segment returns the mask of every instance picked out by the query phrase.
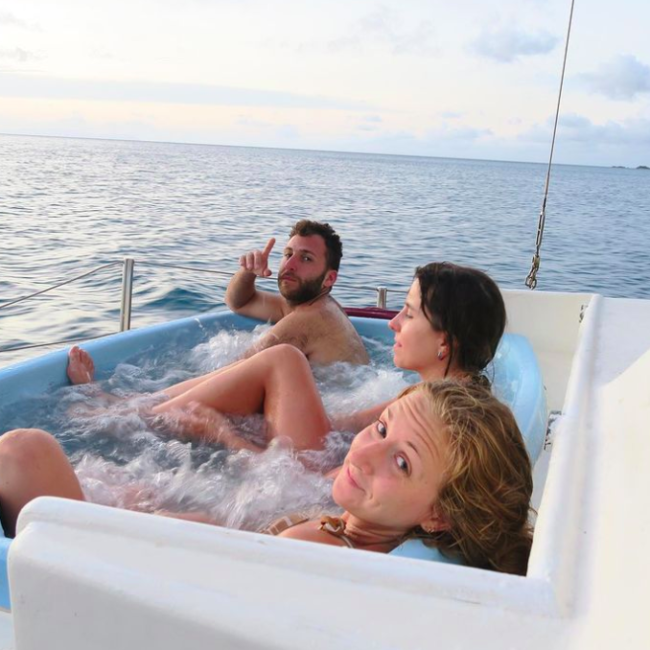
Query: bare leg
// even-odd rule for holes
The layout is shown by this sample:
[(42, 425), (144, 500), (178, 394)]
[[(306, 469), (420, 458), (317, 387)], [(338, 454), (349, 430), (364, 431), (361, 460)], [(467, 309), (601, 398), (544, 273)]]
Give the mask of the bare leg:
[[(95, 369), (93, 360), (89, 353), (77, 346), (73, 346), (69, 351), (68, 358), (67, 375), (72, 385), (80, 385), (94, 382)], [(89, 409), (88, 405), (76, 405), (70, 409), (70, 414), (77, 415), (91, 415), (101, 413), (105, 408), (93, 407)], [(119, 397), (103, 391), (99, 389), (99, 385), (94, 385), (95, 396), (101, 396), (108, 404), (123, 402), (124, 398)]]
[(226, 366), (201, 376), (183, 381), (156, 393), (156, 395), (164, 395), (171, 399), (182, 394), (230, 368), (242, 362), (240, 361), (236, 361)]
[[(93, 382), (95, 369), (93, 360), (89, 353), (77, 346), (73, 346), (69, 351), (68, 358), (67, 375), (72, 385), (78, 385)], [(163, 395), (171, 399), (183, 393), (217, 374), (221, 373), (226, 368), (221, 368), (204, 375), (181, 382), (176, 384), (154, 394), (157, 395)], [(104, 393), (105, 396), (114, 400), (120, 399), (108, 393)], [(237, 361), (229, 365), (235, 365), (241, 362)]]
[(154, 414), (162, 414), (185, 409), (196, 403), (223, 413), (242, 415), (263, 413), (267, 421), (269, 438), (281, 435), (289, 437), (297, 450), (322, 448), (324, 438), (331, 428), (306, 357), (293, 346), (283, 344), (266, 349), (251, 357), (226, 368), (178, 396), (153, 408)]
[(55, 496), (78, 500), (84, 500), (79, 482), (70, 464), (58, 442), (47, 432), (36, 429), (20, 429), (6, 433), (0, 437), (0, 501), (3, 527), (8, 537), (14, 537), (17, 518), (23, 507), (32, 500), (40, 496)]
[[(284, 344), (269, 348), (247, 359), (242, 360), (198, 378), (187, 380), (162, 391), (169, 399), (152, 410), (155, 415), (169, 414), (183, 429), (183, 434), (188, 438), (216, 440), (236, 449), (260, 450), (256, 445), (247, 443), (232, 432), (218, 414), (209, 410), (238, 415), (265, 414), (270, 438), (280, 435), (289, 437), (297, 450), (321, 448), (325, 436), (332, 428), (326, 415), (306, 357), (294, 347)], [(73, 383), (82, 383), (93, 378), (94, 365), (89, 354), (75, 346), (70, 350), (68, 374)], [(110, 398), (119, 401), (117, 397), (106, 394)]]

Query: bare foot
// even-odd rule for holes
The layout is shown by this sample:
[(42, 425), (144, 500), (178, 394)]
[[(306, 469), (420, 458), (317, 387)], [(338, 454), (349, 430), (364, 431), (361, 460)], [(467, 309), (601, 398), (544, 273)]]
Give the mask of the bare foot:
[(92, 358), (88, 353), (77, 346), (73, 346), (69, 352), (68, 358), (67, 375), (72, 385), (76, 385), (88, 383), (92, 382), (94, 378), (94, 364)]

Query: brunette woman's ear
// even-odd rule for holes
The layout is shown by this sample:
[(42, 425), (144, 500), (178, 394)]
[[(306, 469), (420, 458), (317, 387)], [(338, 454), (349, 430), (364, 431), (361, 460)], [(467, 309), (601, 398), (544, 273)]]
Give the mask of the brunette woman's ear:
[[(457, 348), (457, 342), (455, 339), (451, 339), (445, 332), (441, 332), (441, 338), (439, 342), (438, 348), (437, 357), (441, 361), (449, 358), (453, 351), (455, 352)], [(452, 342), (453, 344), (453, 350), (452, 349)]]
[(438, 360), (442, 361), (449, 357), (450, 351), (448, 342), (448, 338), (445, 336), (440, 342), (438, 348), (437, 356)]

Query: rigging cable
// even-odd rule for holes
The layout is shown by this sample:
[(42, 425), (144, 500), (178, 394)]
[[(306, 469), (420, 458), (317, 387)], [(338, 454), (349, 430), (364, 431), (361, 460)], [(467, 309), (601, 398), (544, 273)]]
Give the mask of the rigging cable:
[(536, 249), (532, 261), (531, 269), (525, 281), (526, 286), (533, 290), (537, 287), (537, 274), (539, 270), (540, 262), (540, 253), (544, 231), (546, 216), (546, 206), (549, 188), (552, 163), (557, 130), (563, 86), (571, 31), (575, 0), (571, 0), (571, 6), (565, 45), (564, 55), (556, 111), (551, 145), (550, 154), (546, 177), (544, 194), (539, 217), (536, 241)]

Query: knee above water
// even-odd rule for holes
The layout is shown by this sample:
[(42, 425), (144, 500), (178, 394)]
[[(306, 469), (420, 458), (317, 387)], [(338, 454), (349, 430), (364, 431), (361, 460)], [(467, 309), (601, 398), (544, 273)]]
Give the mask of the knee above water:
[(38, 429), (16, 429), (0, 436), (0, 463), (10, 462), (14, 460), (20, 463), (30, 463), (41, 458), (44, 455), (54, 453), (60, 453), (60, 446), (54, 437), (46, 431)]
[(282, 362), (289, 363), (293, 362), (304, 363), (306, 360), (304, 353), (294, 346), (287, 343), (282, 343), (272, 347), (267, 350), (271, 355), (275, 362)]

